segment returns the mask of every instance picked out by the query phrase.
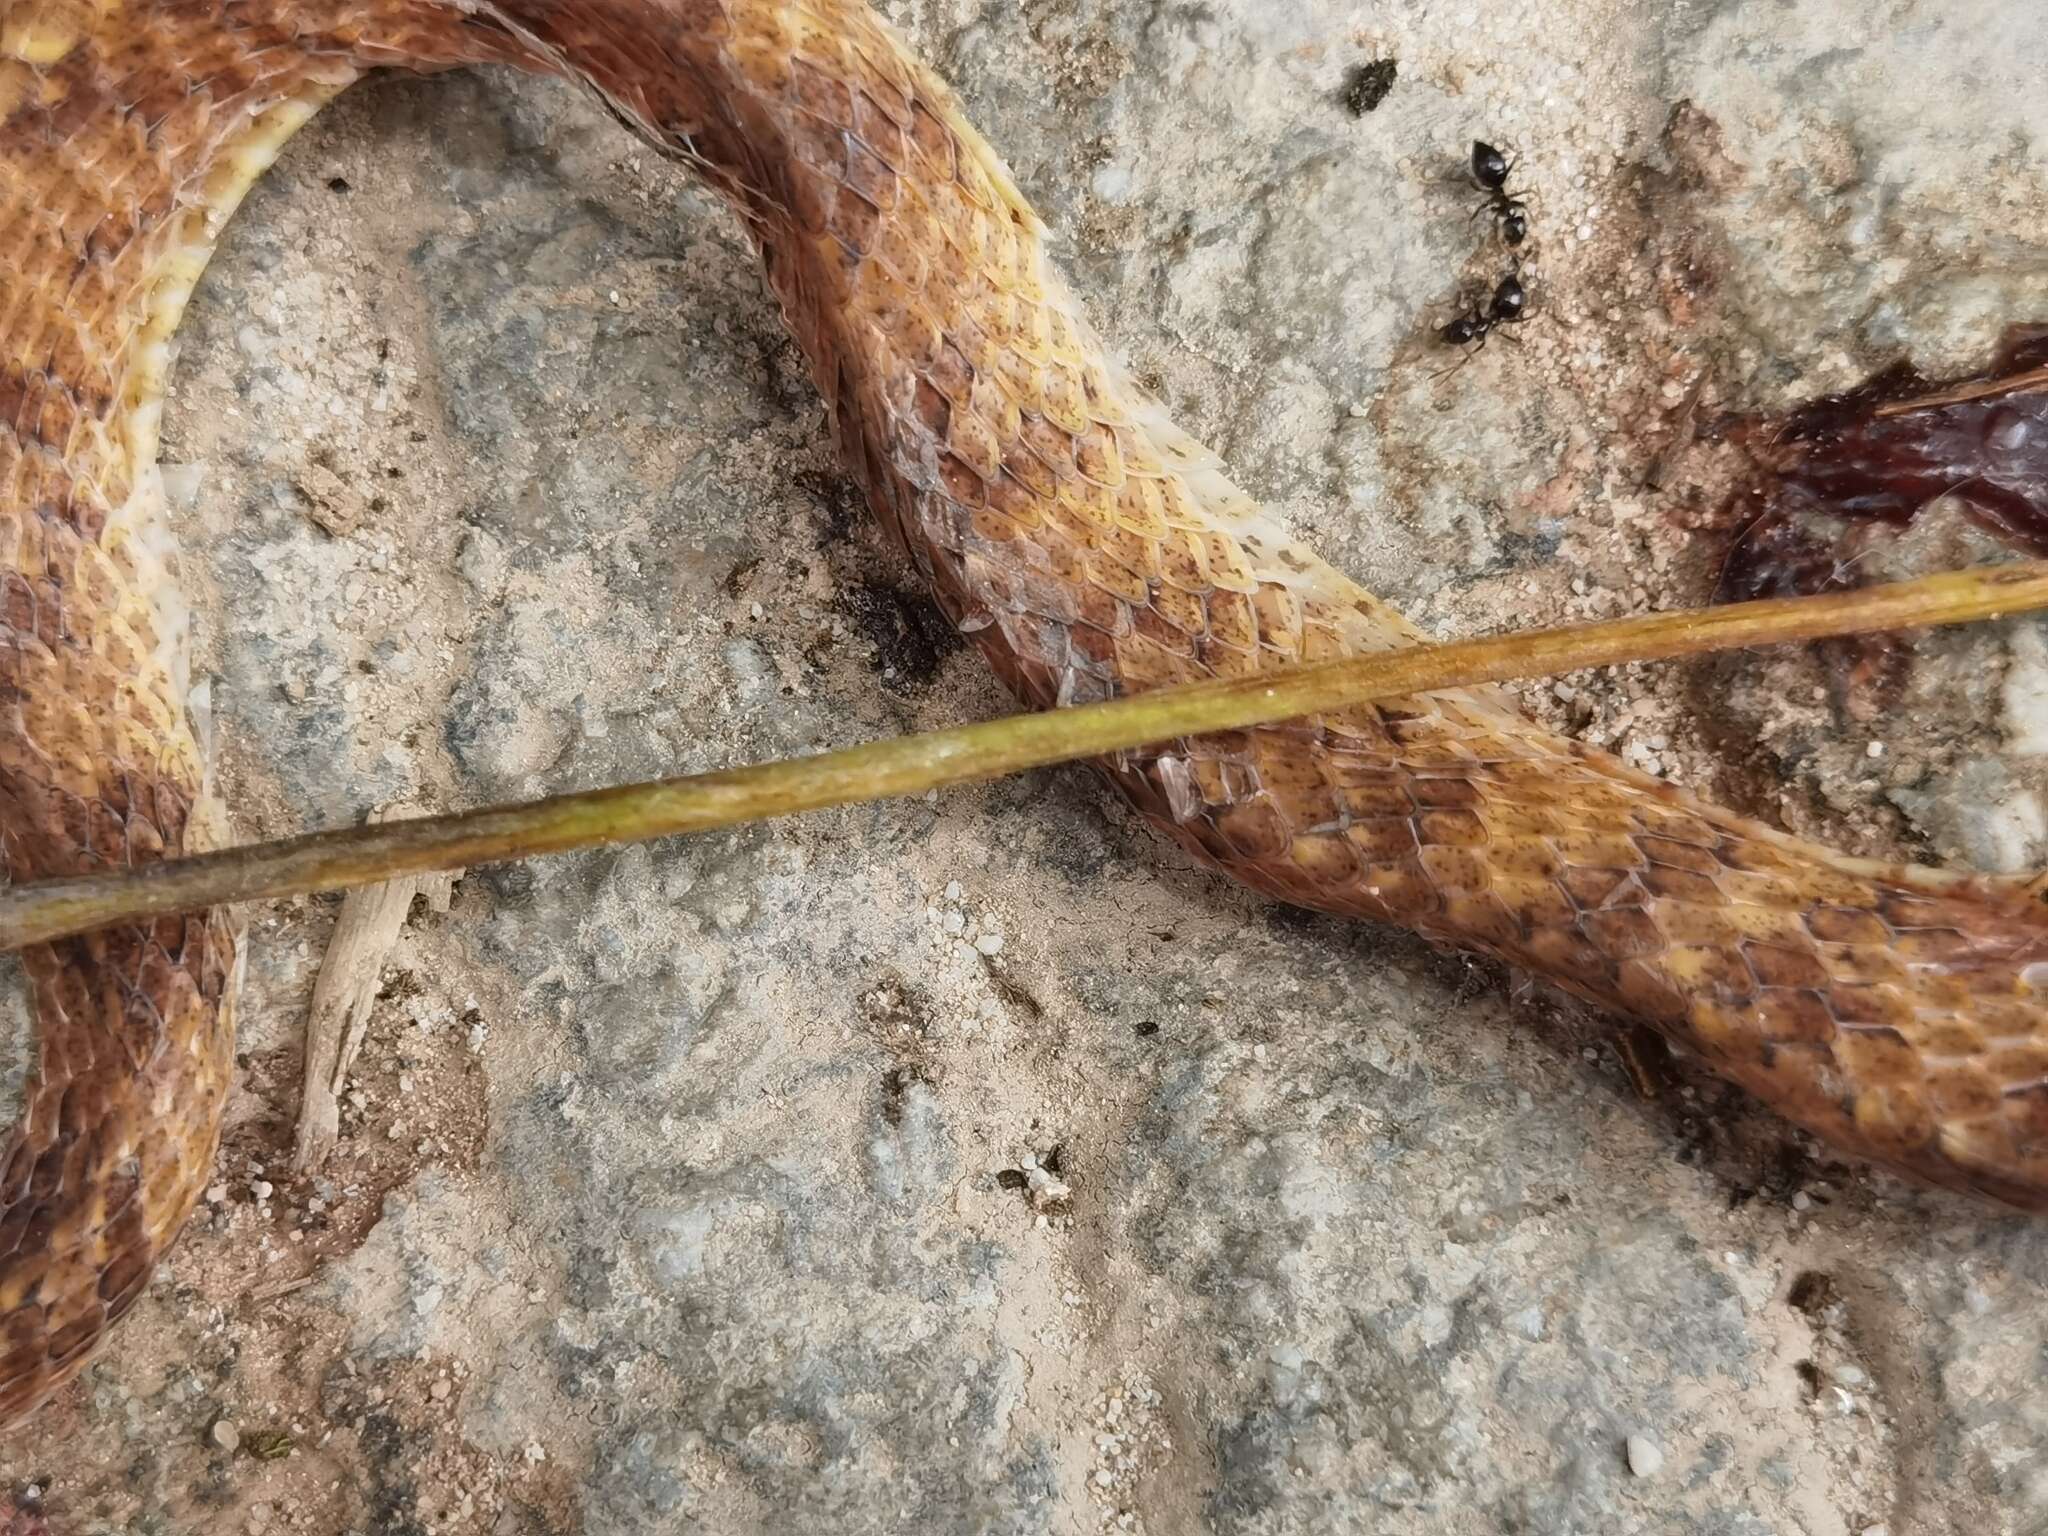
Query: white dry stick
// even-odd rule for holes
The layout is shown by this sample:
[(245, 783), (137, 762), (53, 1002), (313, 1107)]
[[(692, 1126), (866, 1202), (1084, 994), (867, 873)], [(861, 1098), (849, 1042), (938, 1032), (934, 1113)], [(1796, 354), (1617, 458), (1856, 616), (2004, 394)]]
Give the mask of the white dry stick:
[[(403, 927), (415, 897), (424, 894), (435, 912), (447, 912), (457, 871), (409, 875), (351, 891), (344, 900), (315, 987), (306, 1028), (302, 1096), (294, 1155), (294, 1169), (302, 1172), (324, 1160), (338, 1137), (338, 1097), (363, 1038), (385, 961)], [(371, 813), (371, 823), (413, 818), (423, 814), (416, 807), (393, 805)]]

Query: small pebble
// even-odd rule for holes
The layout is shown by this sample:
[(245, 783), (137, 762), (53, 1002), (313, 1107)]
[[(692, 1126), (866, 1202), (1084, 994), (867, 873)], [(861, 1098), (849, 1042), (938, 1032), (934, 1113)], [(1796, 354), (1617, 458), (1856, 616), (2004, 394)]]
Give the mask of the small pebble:
[(222, 1451), (233, 1453), (240, 1445), (240, 1436), (238, 1426), (230, 1419), (222, 1418), (213, 1424), (210, 1433), (211, 1442)]
[(255, 1199), (260, 1203), (269, 1200), (274, 1192), (274, 1185), (266, 1180), (256, 1180), (251, 1187), (251, 1191)]
[(982, 955), (993, 956), (1001, 952), (1004, 946), (1003, 935), (992, 933), (986, 933), (974, 940), (974, 946)]
[(1651, 1439), (1641, 1434), (1629, 1435), (1626, 1444), (1626, 1454), (1629, 1467), (1634, 1476), (1646, 1479), (1654, 1477), (1661, 1471), (1664, 1461), (1664, 1453)]

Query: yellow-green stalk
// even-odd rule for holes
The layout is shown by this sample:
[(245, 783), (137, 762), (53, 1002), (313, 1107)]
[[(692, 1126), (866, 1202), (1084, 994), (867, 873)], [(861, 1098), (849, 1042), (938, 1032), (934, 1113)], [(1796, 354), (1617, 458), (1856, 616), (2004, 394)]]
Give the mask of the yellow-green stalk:
[(1860, 633), (1959, 623), (2048, 607), (2048, 561), (1949, 573), (1841, 594), (1753, 602), (1407, 649), (1168, 689), (1051, 713), (1015, 716), (761, 765), (561, 796), (520, 804), (332, 831), (128, 869), (26, 884), (0, 894), (0, 951), (123, 922), (228, 903), (333, 890), (415, 874), (694, 832), (850, 803), (919, 795), (932, 789), (1194, 736), (1329, 711), (1377, 699), (1615, 664)]

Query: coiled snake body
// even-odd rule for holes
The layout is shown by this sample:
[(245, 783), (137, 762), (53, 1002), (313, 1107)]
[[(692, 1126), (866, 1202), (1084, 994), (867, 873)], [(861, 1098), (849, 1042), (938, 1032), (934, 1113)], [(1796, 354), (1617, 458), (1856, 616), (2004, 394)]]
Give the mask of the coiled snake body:
[[(845, 460), (944, 608), (1022, 699), (1037, 708), (1413, 641), (1400, 616), (1288, 539), (1108, 358), (1044, 256), (1038, 220), (949, 93), (858, 0), (0, 0), (0, 838), (15, 882), (197, 851), (219, 839), (187, 686), (186, 631), (155, 462), (169, 340), (222, 222), (294, 129), (366, 68), (500, 62), (580, 77), (652, 143), (690, 160), (743, 215), (828, 406)], [(1529, 722), (1492, 690), (1441, 694), (1124, 756), (1103, 768), (1146, 816), (1223, 871), (1287, 901), (1383, 921), (1499, 957), (1660, 1029), (1790, 1118), (1849, 1151), (1929, 1181), (2034, 1209), (2048, 1204), (2048, 920), (2021, 884), (1849, 860), (1713, 807)], [(207, 1178), (230, 1074), (237, 934), (218, 912), (107, 931), (28, 952), (39, 1054), (0, 1166), (0, 1425), (19, 1420), (77, 1369), (143, 1285)]]

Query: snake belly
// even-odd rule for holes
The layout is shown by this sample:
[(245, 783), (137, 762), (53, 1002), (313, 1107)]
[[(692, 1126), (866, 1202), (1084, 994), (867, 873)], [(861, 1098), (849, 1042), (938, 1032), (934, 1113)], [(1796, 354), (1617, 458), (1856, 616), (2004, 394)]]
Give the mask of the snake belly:
[[(182, 855), (220, 841), (156, 456), (170, 337), (225, 219), (298, 125), (366, 69), (501, 62), (578, 79), (651, 144), (692, 164), (740, 213), (826, 404), (845, 463), (949, 617), (1025, 704), (1045, 709), (1180, 682), (1415, 643), (1401, 616), (1289, 538), (1112, 360), (1047, 258), (1042, 224), (946, 87), (858, 0), (0, 0), (0, 844), (14, 882)], [(1844, 1153), (2027, 1210), (2048, 1209), (2048, 920), (2022, 883), (1849, 859), (1715, 807), (1527, 720), (1495, 689), (1439, 693), (1120, 755), (1100, 767), (1145, 817), (1217, 869), (1289, 903), (1405, 926), (1435, 941), (1497, 957), (1656, 1029)], [(231, 1071), (238, 935), (223, 911), (107, 930), (24, 953), (36, 1027), (36, 1058), (0, 1163), (0, 1427), (17, 1423), (81, 1367), (176, 1236), (209, 1174)]]

